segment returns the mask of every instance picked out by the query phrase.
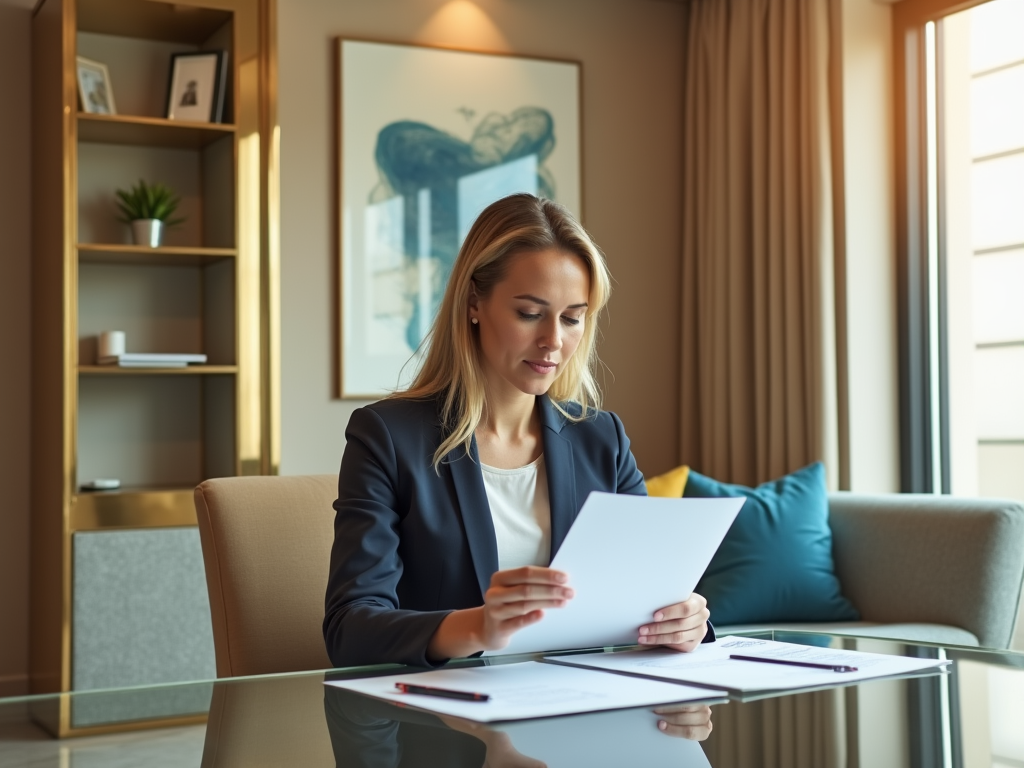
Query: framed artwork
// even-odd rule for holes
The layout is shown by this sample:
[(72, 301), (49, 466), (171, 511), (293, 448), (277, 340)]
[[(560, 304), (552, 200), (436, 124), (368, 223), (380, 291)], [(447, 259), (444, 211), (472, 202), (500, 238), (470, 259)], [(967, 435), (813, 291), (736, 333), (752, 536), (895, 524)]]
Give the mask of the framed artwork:
[(113, 115), (117, 113), (108, 70), (105, 64), (79, 56), (76, 59), (77, 78), (82, 109), (84, 113)]
[(226, 86), (227, 62), (227, 52), (222, 50), (172, 54), (166, 112), (167, 119), (218, 123), (222, 120)]
[(490, 203), (514, 192), (528, 192), (559, 201), (577, 216), (581, 215), (580, 64), (573, 62), (343, 39), (339, 41), (339, 258), (339, 395), (343, 398), (375, 399), (409, 384), (417, 372), (427, 338), (461, 243), (477, 215)]

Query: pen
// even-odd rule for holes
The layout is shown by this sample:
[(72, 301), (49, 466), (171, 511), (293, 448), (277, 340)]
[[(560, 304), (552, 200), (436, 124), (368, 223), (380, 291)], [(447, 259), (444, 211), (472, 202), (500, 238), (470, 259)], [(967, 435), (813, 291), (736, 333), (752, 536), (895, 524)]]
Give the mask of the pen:
[(839, 665), (797, 661), (793, 660), (766, 658), (732, 654), (729, 658), (737, 660), (746, 661), (779, 664), (829, 670), (835, 672), (856, 672), (858, 668), (845, 665)]
[(491, 698), (488, 694), (460, 691), (419, 685), (407, 683), (397, 682), (394, 686), (404, 693), (416, 694), (469, 701), (486, 702)]

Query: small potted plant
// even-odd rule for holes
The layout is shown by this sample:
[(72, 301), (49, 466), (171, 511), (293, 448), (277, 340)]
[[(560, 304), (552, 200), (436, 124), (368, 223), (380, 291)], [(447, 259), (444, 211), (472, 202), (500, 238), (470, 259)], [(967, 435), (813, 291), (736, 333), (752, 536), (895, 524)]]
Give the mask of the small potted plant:
[(116, 189), (116, 193), (122, 221), (131, 224), (134, 244), (152, 247), (160, 247), (164, 228), (182, 223), (184, 218), (172, 218), (180, 203), (180, 198), (162, 183), (148, 184), (141, 179), (129, 190)]

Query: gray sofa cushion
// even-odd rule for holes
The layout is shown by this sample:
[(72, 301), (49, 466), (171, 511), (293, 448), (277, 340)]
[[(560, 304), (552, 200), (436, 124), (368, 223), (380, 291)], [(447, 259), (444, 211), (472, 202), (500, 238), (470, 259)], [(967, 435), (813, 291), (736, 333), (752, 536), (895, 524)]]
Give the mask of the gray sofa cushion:
[(878, 624), (945, 626), (964, 629), (984, 647), (1007, 648), (1013, 636), (1024, 577), (1024, 508), (1020, 503), (1006, 500), (906, 494), (866, 495), (838, 493), (830, 495), (830, 515), (836, 571), (843, 590), (860, 611), (863, 622)]

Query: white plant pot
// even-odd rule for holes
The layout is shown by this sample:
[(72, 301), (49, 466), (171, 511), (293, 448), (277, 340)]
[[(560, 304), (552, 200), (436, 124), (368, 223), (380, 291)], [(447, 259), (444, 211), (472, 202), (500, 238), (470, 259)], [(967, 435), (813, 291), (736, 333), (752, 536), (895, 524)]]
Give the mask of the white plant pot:
[(140, 219), (131, 222), (134, 244), (155, 248), (160, 246), (163, 234), (163, 221), (156, 219)]

